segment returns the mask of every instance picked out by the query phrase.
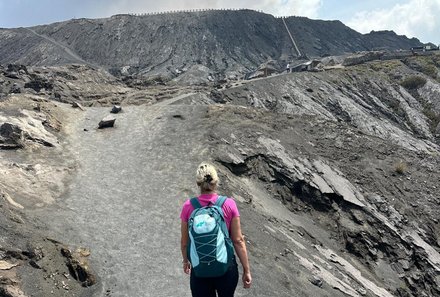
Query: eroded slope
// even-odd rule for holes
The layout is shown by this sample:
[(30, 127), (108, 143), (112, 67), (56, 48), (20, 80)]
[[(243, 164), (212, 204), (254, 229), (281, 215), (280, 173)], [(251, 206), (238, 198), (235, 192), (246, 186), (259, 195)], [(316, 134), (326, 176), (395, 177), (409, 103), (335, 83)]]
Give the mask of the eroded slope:
[[(418, 57), (401, 61), (377, 62), (318, 73), (296, 73), (247, 82), (240, 86), (178, 97), (146, 100), (148, 104), (136, 107), (124, 105), (113, 129), (97, 130), (97, 124), (111, 109), (107, 107), (85, 107), (81, 110), (45, 101), (53, 92), (40, 91), (39, 96), (22, 94), (8, 95), (2, 104), (1, 120), (29, 131), (18, 138), (2, 136), (3, 144), (13, 150), (2, 151), (2, 170), (16, 174), (17, 178), (1, 180), (11, 199), (2, 201), (7, 220), (1, 224), (11, 239), (24, 250), (29, 240), (16, 221), (31, 222), (30, 230), (37, 227), (57, 240), (91, 248), (91, 260), (100, 278), (97, 286), (91, 288), (109, 296), (146, 295), (189, 296), (188, 284), (179, 264), (179, 210), (184, 199), (197, 193), (193, 178), (194, 167), (203, 160), (215, 161), (222, 178), (221, 192), (235, 197), (241, 210), (243, 227), (249, 247), (255, 282), (253, 290), (238, 290), (237, 296), (438, 296), (440, 263), (439, 248), (439, 153), (436, 121), (438, 114), (438, 59)], [(30, 261), (42, 266), (48, 258), (21, 259), (22, 289), (28, 295), (43, 296), (52, 283), (46, 281), (46, 287), (36, 288), (38, 277)], [(63, 93), (67, 102), (76, 101), (72, 87), (95, 70), (76, 66), (63, 69), (63, 79), (54, 76), (59, 88), (70, 85), (70, 90)], [(99, 73), (90, 85), (100, 93), (108, 83), (108, 93), (123, 91), (132, 92), (132, 87)], [(83, 105), (96, 105), (101, 99), (88, 96)], [(63, 135), (59, 134), (48, 123), (63, 124)], [(27, 178), (30, 187), (16, 187), (22, 177)], [(61, 70), (39, 71), (40, 78)], [(148, 90), (135, 88), (140, 97), (148, 95)], [(412, 86), (410, 79), (415, 76), (422, 78)], [(34, 196), (22, 195), (33, 188)], [(51, 199), (40, 201), (48, 191)], [(2, 250), (11, 250), (7, 244), (2, 244)], [(21, 68), (23, 78), (31, 77)], [(45, 267), (56, 269), (58, 262)], [(58, 291), (70, 296), (62, 286)], [(50, 121), (50, 116), (56, 117), (59, 121)], [(18, 213), (19, 204), (25, 208)], [(10, 261), (4, 252), (1, 257)], [(39, 150), (28, 150), (35, 145)]]

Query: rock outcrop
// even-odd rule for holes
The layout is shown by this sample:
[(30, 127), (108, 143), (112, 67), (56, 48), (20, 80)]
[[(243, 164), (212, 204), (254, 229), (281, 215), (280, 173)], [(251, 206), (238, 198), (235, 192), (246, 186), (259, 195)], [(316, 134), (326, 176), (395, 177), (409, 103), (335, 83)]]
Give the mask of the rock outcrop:
[(20, 117), (12, 116), (5, 116), (0, 114), (0, 149), (16, 149), (25, 147), (32, 144), (38, 144), (50, 147), (58, 146), (56, 137), (54, 135), (47, 131), (44, 125), (47, 121), (47, 117), (43, 114), (30, 111), (23, 110)]

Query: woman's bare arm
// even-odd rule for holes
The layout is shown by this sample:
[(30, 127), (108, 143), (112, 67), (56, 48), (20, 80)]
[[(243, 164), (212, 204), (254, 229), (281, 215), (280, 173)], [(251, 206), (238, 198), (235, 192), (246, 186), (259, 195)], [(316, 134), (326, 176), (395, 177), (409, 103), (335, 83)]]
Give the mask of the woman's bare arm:
[(240, 217), (234, 217), (231, 222), (231, 238), (233, 242), (236, 253), (242, 265), (243, 269), (243, 276), (242, 278), (244, 287), (248, 289), (251, 285), (252, 281), (247, 251), (245, 242), (244, 237), (241, 231)]
[(189, 240), (188, 227), (188, 223), (183, 221), (181, 221), (181, 250), (182, 256), (183, 262), (182, 260), (183, 265), (183, 269), (186, 274), (190, 274), (191, 266), (188, 259), (187, 254), (187, 248)]

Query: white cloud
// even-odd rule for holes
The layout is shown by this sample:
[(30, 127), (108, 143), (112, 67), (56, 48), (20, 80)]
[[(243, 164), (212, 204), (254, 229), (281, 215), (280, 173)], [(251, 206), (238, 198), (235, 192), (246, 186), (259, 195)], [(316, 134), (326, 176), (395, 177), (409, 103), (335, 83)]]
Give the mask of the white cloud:
[(170, 0), (155, 1), (123, 0), (118, 0), (113, 2), (107, 9), (107, 13), (114, 14), (124, 12), (142, 13), (146, 12), (178, 10), (187, 9), (197, 9), (212, 8), (216, 9), (227, 8), (235, 8), (233, 9), (245, 8), (259, 10), (278, 16), (298, 15), (316, 18), (318, 14), (318, 11), (322, 4), (322, 0), (310, 0), (306, 1), (302, 0), (263, 0), (257, 1), (253, 0), (207, 0), (203, 1), (197, 0), (184, 0), (180, 1)]
[(252, 3), (255, 3), (255, 9), (262, 10), (265, 12), (278, 16), (288, 16), (292, 15), (305, 16), (315, 18), (318, 16), (318, 11), (322, 4), (322, 0), (310, 0), (306, 1), (298, 0), (285, 0), (287, 1), (279, 0), (266, 0), (259, 3), (254, 2), (250, 1), (243, 1), (244, 3), (248, 2), (248, 5), (252, 5)]
[(382, 9), (371, 11), (362, 11), (355, 14), (354, 17), (347, 22), (348, 26), (362, 33), (367, 33), (373, 30), (393, 30), (398, 34), (402, 34), (411, 37), (417, 37), (423, 42), (440, 42), (440, 0), (408, 0), (403, 4), (398, 4), (390, 9)]

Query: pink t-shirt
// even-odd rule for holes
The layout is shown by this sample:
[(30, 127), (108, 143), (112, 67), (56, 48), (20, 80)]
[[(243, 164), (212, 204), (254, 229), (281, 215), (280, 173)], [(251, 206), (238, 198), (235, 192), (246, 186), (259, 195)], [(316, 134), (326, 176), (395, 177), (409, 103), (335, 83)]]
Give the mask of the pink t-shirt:
[[(230, 232), (230, 227), (232, 219), (239, 216), (239, 212), (237, 206), (235, 202), (232, 198), (227, 198), (225, 202), (222, 207), (227, 227)], [(183, 222), (188, 222), (192, 212), (194, 208), (191, 204), (190, 200), (186, 200), (184, 204), (181, 213), (180, 217)], [(214, 193), (212, 194), (201, 194), (198, 199), (202, 207), (208, 205), (210, 201), (213, 205), (214, 204), (219, 194)]]

